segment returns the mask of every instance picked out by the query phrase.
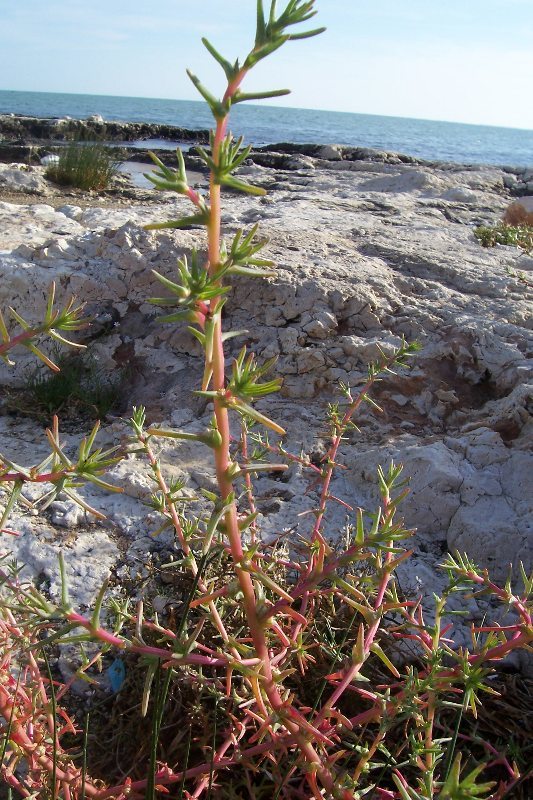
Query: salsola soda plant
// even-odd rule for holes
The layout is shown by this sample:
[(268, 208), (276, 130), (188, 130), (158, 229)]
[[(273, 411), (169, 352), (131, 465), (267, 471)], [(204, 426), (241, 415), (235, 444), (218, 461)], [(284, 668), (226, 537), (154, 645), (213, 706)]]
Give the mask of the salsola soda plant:
[[(212, 404), (212, 422), (202, 434), (149, 426), (144, 408), (133, 410), (131, 451), (148, 460), (155, 488), (149, 504), (161, 514), (161, 527), (174, 531), (178, 558), (173, 564), (185, 590), (173, 619), (160, 618), (141, 603), (134, 609), (118, 593), (107, 599), (104, 585), (89, 613), (81, 614), (72, 607), (61, 559), (61, 598), (57, 603), (20, 578), (18, 567), (6, 559), (1, 569), (0, 660), (1, 777), (8, 788), (24, 797), (105, 800), (109, 798), (313, 798), (403, 800), (506, 798), (524, 781), (519, 764), (469, 722), (482, 712), (482, 696), (493, 692), (490, 677), (496, 663), (515, 649), (532, 647), (531, 597), (533, 580), (522, 571), (522, 590), (497, 586), (464, 555), (448, 556), (442, 564), (450, 583), (428, 614), (418, 598), (404, 598), (394, 575), (397, 568), (410, 554), (402, 542), (410, 535), (398, 517), (398, 507), (407, 494), (399, 465), (378, 470), (381, 505), (370, 514), (334, 497), (330, 484), (341, 459), (341, 445), (380, 374), (403, 367), (416, 348), (408, 343), (370, 367), (367, 381), (356, 389), (341, 385), (341, 400), (328, 408), (329, 443), (320, 464), (285, 450), (281, 426), (256, 408), (256, 400), (278, 390), (281, 381), (267, 375), (273, 363), (259, 364), (245, 346), (228, 366), (224, 343), (238, 332), (223, 330), (222, 313), (233, 278), (262, 278), (273, 273), (255, 229), (238, 231), (230, 242), (221, 236), (221, 195), (224, 188), (262, 195), (234, 173), (250, 152), (228, 134), (228, 116), (235, 103), (282, 95), (285, 91), (245, 92), (242, 87), (251, 68), (287, 42), (321, 33), (299, 28), (316, 14), (313, 0), (290, 0), (279, 15), (272, 1), (268, 15), (258, 0), (255, 44), (243, 62), (227, 60), (205, 39), (205, 46), (224, 71), (228, 87), (218, 100), (190, 73), (215, 118), (209, 150), (198, 150), (210, 171), (209, 192), (204, 195), (189, 186), (181, 153), (175, 171), (156, 161), (155, 186), (186, 196), (194, 207), (188, 217), (147, 227), (203, 226), (207, 234), (206, 250), (179, 261), (177, 281), (156, 275), (168, 293), (152, 302), (172, 309), (161, 322), (186, 322), (203, 349), (205, 365), (199, 394)], [(108, 654), (142, 668), (144, 684), (139, 712), (152, 717), (147, 735), (138, 745), (144, 756), (128, 776), (93, 772), (88, 751), (90, 719), (80, 732), (64, 706), (68, 685), (59, 684), (50, 657), (62, 643), (99, 644), (96, 655), (86, 654), (77, 676), (88, 676), (92, 666)], [(90, 510), (78, 487), (87, 481), (112, 489), (102, 476), (122, 453), (95, 449), (97, 427), (81, 442), (77, 460), (67, 457), (56, 419), (47, 434), (52, 454), (39, 464), (26, 468), (0, 456), (0, 480), (6, 492), (1, 531), (9, 537), (8, 515), (17, 502), (29, 502), (24, 490), (29, 483), (43, 484), (42, 508), (61, 492)], [(319, 494), (308, 536), (295, 543), (262, 541), (253, 480), (261, 472), (283, 470), (293, 461), (307, 469)], [(192, 494), (164, 475), (157, 455), (160, 440), (191, 440), (212, 453), (218, 493), (204, 492), (196, 517)], [(485, 594), (507, 611), (506, 626), (493, 622), (472, 630), (472, 648), (456, 648), (446, 605), (451, 594)], [(71, 304), (56, 313), (51, 296), (43, 325), (33, 328), (15, 313), (22, 332), (13, 335), (2, 321), (0, 356), (21, 344), (47, 360), (36, 339), (46, 333), (58, 338), (82, 325), (81, 309)], [(327, 509), (341, 501), (351, 521), (344, 532), (331, 530)], [(181, 697), (182, 716), (172, 709), (171, 698)], [(137, 740), (141, 722), (128, 735)], [(392, 643), (401, 643), (400, 658)]]

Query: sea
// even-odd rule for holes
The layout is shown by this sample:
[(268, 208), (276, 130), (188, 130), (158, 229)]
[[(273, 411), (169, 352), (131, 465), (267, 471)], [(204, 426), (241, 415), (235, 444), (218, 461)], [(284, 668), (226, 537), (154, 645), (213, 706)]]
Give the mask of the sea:
[[(533, 167), (533, 134), (531, 130), (342, 112), (242, 104), (232, 110), (232, 128), (236, 135), (243, 135), (246, 142), (258, 146), (282, 142), (349, 145), (400, 153), (425, 159), (466, 164), (486, 164), (525, 167)], [(211, 127), (212, 119), (204, 103), (192, 101), (95, 95), (8, 91), (0, 91), (0, 113), (56, 118), (64, 117), (83, 118), (99, 113), (105, 120), (147, 122), (173, 125), (192, 130), (204, 130)], [(169, 148), (180, 144), (166, 142)]]

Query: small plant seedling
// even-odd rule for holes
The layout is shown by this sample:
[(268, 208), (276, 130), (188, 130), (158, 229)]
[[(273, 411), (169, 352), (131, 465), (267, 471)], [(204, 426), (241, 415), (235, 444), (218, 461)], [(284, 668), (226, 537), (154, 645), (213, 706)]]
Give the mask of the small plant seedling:
[(497, 245), (502, 245), (513, 246), (521, 249), (528, 253), (533, 252), (533, 226), (528, 224), (512, 225), (508, 225), (503, 223), (493, 226), (479, 226), (474, 230), (474, 234), (481, 244), (485, 247), (493, 247)]

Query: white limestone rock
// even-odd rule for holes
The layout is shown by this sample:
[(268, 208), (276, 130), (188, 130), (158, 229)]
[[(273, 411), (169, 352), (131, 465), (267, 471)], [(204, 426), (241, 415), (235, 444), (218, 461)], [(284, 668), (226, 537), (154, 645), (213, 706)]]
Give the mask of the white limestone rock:
[(31, 195), (44, 195), (48, 192), (48, 187), (41, 170), (34, 168), (18, 164), (10, 165), (0, 164), (0, 186), (12, 192)]
[(440, 442), (422, 445), (413, 443), (412, 435), (391, 445), (364, 450), (347, 448), (343, 460), (349, 470), (345, 479), (347, 485), (355, 495), (357, 503), (374, 504), (378, 499), (376, 478), (378, 465), (386, 468), (390, 462), (403, 464), (405, 476), (409, 485), (409, 500), (404, 503), (402, 511), (407, 527), (412, 527), (425, 536), (434, 536), (444, 539), (449, 526), (460, 505), (459, 489), (463, 481), (460, 467), (462, 459)]
[[(280, 355), (276, 370), (285, 377), (282, 391), (263, 408), (289, 430), (293, 451), (311, 448), (315, 435), (323, 436), (326, 402), (339, 400), (334, 383), (340, 379), (356, 389), (365, 378), (367, 364), (401, 344), (402, 335), (423, 345), (413, 370), (386, 377), (375, 394), (385, 413), (375, 417), (365, 408), (358, 419), (362, 432), (343, 444), (342, 460), (351, 470), (338, 473), (331, 491), (351, 504), (373, 508), (376, 500), (375, 468), (392, 460), (404, 462), (412, 493), (402, 506), (408, 525), (416, 526), (414, 567), (402, 576), (429, 593), (442, 584), (437, 568), (447, 547), (464, 549), (483, 565), (491, 565), (498, 579), (505, 576), (509, 559), (532, 566), (531, 491), (533, 428), (531, 289), (508, 274), (507, 270), (529, 272), (531, 259), (514, 248), (483, 249), (472, 234), (475, 225), (498, 222), (509, 202), (504, 185), (505, 173), (495, 168), (434, 168), (359, 161), (322, 160), (302, 175), (245, 167), (276, 187), (265, 200), (227, 194), (225, 210), (228, 235), (261, 220), (261, 233), (271, 239), (263, 254), (279, 264), (277, 278), (260, 281), (238, 277), (225, 309), (228, 326), (247, 332), (227, 346), (233, 356), (245, 340), (263, 358)], [(58, 301), (73, 293), (90, 304), (91, 313), (110, 324), (95, 326), (95, 352), (110, 372), (126, 362), (134, 372), (127, 402), (139, 404), (149, 398), (155, 418), (181, 426), (209, 424), (209, 408), (190, 396), (200, 371), (199, 347), (185, 329), (156, 323), (159, 310), (146, 299), (166, 294), (151, 269), (176, 279), (176, 259), (204, 245), (203, 231), (145, 232), (145, 223), (186, 214), (187, 202), (162, 200), (147, 207), (87, 208), (0, 203), (0, 306), (12, 305), (31, 320), (40, 318), (52, 279), (58, 284)], [(85, 497), (108, 516), (107, 528), (93, 524), (60, 499), (53, 507), (51, 519), (15, 517), (24, 537), (1, 544), (17, 548), (32, 575), (44, 575), (54, 584), (53, 562), (58, 547), (71, 548), (69, 536), (80, 540), (69, 552), (73, 599), (84, 602), (110, 568), (143, 574), (147, 553), (169, 539), (153, 540), (159, 521), (145, 503), (152, 486), (144, 463), (130, 457), (110, 475), (126, 491), (110, 496), (90, 486)], [(297, 470), (283, 484), (286, 494), (274, 495), (265, 483), (265, 528), (270, 536), (306, 526), (308, 518), (294, 515), (312, 508), (317, 499)], [(161, 442), (160, 459), (170, 476), (193, 472), (192, 488), (212, 485), (213, 474), (207, 455), (196, 447)], [(42, 432), (35, 425), (0, 417), (3, 453), (23, 463), (41, 455)], [(346, 510), (335, 506), (327, 518), (329, 534), (338, 536), (346, 520)], [(95, 560), (90, 535), (102, 546), (103, 558)], [(108, 428), (110, 443), (126, 434)], [(21, 367), (27, 362), (19, 349), (12, 354)], [(2, 365), (1, 379), (16, 374)], [(75, 436), (68, 435), (68, 446), (75, 450)]]
[[(58, 553), (62, 552), (65, 560), (67, 580), (70, 588), (73, 602), (82, 606), (89, 606), (104, 582), (108, 577), (111, 569), (119, 557), (119, 549), (106, 532), (101, 529), (78, 529), (74, 537), (67, 534), (58, 535), (57, 531), (42, 521), (27, 519), (18, 519), (15, 525), (20, 533), (18, 537), (10, 537), (9, 548), (13, 558), (20, 564), (24, 565), (21, 575), (45, 583), (44, 587), (54, 601), (61, 600), (61, 588), (59, 568)], [(5, 551), (6, 543), (3, 539), (1, 548)]]
[(73, 219), (77, 221), (83, 216), (83, 212), (82, 208), (76, 205), (71, 204), (67, 204), (58, 208), (57, 212), (62, 214), (69, 218)]
[(436, 193), (441, 193), (446, 189), (447, 181), (433, 174), (429, 171), (413, 169), (403, 169), (402, 171), (382, 178), (376, 178), (366, 181), (360, 186), (360, 190), (367, 192), (403, 193), (417, 191)]
[(342, 160), (342, 148), (337, 145), (323, 145), (319, 150), (317, 156), (318, 158), (323, 159), (327, 161), (338, 161)]
[(75, 234), (79, 236), (85, 233), (85, 229), (74, 220), (68, 218), (63, 214), (54, 210), (53, 206), (45, 203), (34, 203), (30, 205), (23, 205), (0, 201), (0, 253), (10, 254), (16, 251), (22, 244), (31, 248), (37, 245), (41, 245), (52, 237), (56, 238), (64, 235)]

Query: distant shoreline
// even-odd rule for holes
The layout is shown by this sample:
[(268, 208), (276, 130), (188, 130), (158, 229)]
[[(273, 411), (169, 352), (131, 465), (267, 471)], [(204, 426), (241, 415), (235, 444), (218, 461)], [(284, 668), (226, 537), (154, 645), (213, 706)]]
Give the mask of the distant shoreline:
[[(415, 158), (445, 163), (509, 165), (533, 167), (533, 131), (477, 125), (343, 112), (332, 112), (265, 105), (241, 104), (232, 109), (231, 128), (256, 148), (277, 142), (308, 143), (335, 143), (350, 147), (362, 147), (394, 153), (405, 153)], [(159, 125), (191, 132), (195, 138), (212, 127), (213, 121), (207, 105), (197, 101), (170, 100), (0, 91), (0, 113), (30, 116), (34, 118), (83, 119), (98, 115), (112, 124)]]
[[(124, 160), (150, 162), (148, 150), (156, 151), (161, 159), (173, 164), (175, 148), (185, 145), (206, 144), (209, 140), (209, 131), (184, 128), (165, 124), (109, 121), (97, 114), (84, 119), (49, 117), (43, 118), (12, 114), (0, 114), (0, 162), (24, 161), (33, 155), (40, 157), (52, 149), (61, 147), (73, 139), (104, 142), (122, 148)], [(278, 142), (253, 149), (251, 155), (253, 161), (264, 166), (283, 168), (291, 157), (300, 155), (327, 161), (365, 161), (392, 164), (417, 165), (429, 167), (446, 167), (463, 166), (456, 162), (425, 159), (405, 154), (370, 148), (321, 143)], [(515, 175), (520, 175), (527, 168), (511, 165), (486, 165), (482, 163), (472, 163), (470, 167), (497, 166)], [(198, 168), (198, 163), (194, 163), (194, 168)]]
[(105, 120), (99, 115), (93, 115), (85, 119), (66, 117), (40, 117), (12, 114), (0, 114), (0, 137), (5, 141), (13, 141), (23, 138), (27, 143), (54, 142), (64, 142), (76, 137), (87, 136), (108, 142), (130, 142), (150, 138), (183, 142), (206, 143), (209, 139), (208, 130), (196, 130), (165, 124), (133, 122), (125, 122)]

